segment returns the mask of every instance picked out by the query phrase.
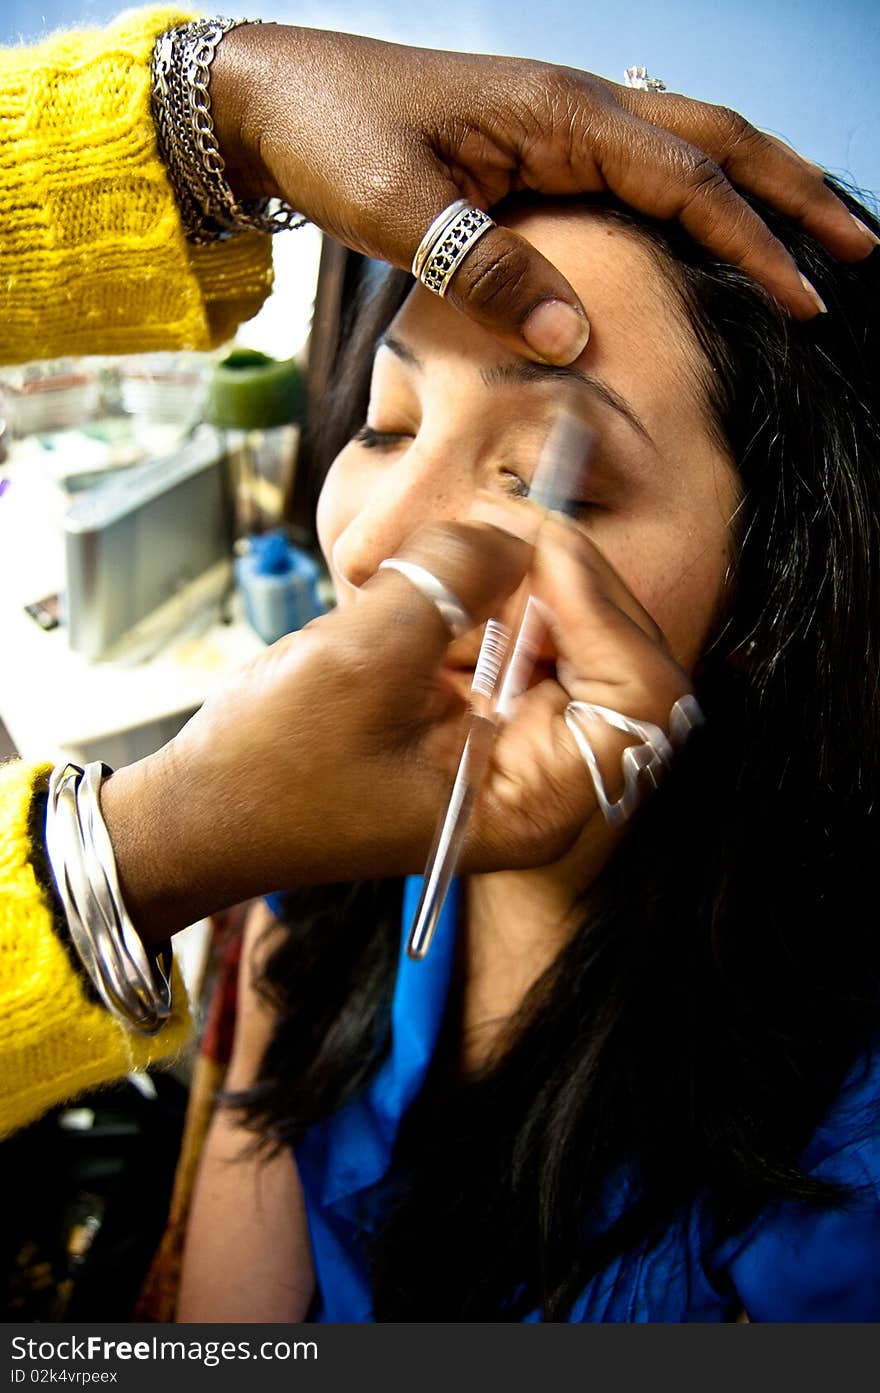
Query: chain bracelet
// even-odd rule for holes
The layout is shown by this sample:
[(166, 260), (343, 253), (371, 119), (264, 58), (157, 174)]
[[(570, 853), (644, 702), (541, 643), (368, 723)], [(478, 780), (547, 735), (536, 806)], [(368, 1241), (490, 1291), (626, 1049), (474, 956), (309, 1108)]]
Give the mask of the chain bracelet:
[(195, 230), (202, 220), (201, 206), (194, 197), (189, 182), (183, 178), (175, 134), (184, 130), (176, 85), (172, 76), (175, 70), (175, 37), (181, 31), (169, 31), (160, 36), (154, 48), (151, 65), (152, 87), (151, 99), (159, 152), (172, 184), (185, 228), (188, 233)]
[(304, 218), (280, 198), (237, 200), (225, 177), (225, 163), (216, 138), (211, 111), (210, 66), (222, 37), (230, 30), (253, 20), (215, 18), (189, 22), (164, 33), (155, 45), (152, 63), (152, 102), (160, 152), (171, 179), (188, 239), (198, 245), (228, 237), (247, 228), (272, 233), (303, 224)]
[(199, 245), (232, 235), (235, 230), (225, 221), (218, 222), (206, 212), (208, 194), (200, 169), (185, 99), (181, 54), (184, 41), (193, 27), (192, 22), (162, 35), (154, 48), (152, 64), (152, 103), (160, 155), (167, 169), (188, 239)]

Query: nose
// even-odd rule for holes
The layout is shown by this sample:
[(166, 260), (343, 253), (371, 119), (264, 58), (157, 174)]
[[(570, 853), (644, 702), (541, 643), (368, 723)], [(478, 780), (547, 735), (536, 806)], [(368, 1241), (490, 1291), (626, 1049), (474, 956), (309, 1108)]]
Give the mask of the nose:
[(467, 515), (473, 501), (475, 489), (473, 472), (461, 458), (460, 446), (428, 448), (416, 441), (409, 449), (386, 468), (340, 534), (333, 548), (332, 561), (337, 577), (353, 587), (359, 587), (374, 575), (381, 561), (395, 554), (411, 534), (430, 523), (460, 520)]

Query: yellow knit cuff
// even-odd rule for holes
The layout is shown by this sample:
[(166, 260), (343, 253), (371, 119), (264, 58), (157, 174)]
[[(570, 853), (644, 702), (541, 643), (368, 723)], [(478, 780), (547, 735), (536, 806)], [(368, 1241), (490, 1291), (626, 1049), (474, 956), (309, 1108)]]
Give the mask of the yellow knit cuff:
[(239, 323), (256, 313), (271, 288), (271, 237), (256, 234), (242, 235), (208, 249), (195, 248), (185, 240), (174, 195), (158, 153), (150, 102), (150, 59), (156, 38), (166, 29), (193, 17), (189, 12), (167, 7), (127, 12), (106, 29), (61, 32), (32, 47), (0, 48), (0, 283), (4, 287), (0, 317), (0, 361), (7, 363), (68, 355), (141, 352), (175, 348), (208, 349), (231, 335)]
[(52, 910), (32, 868), (28, 823), (33, 796), (46, 788), (49, 765), (0, 764), (0, 1136), (36, 1119), (49, 1107), (179, 1052), (190, 1034), (190, 1020), (185, 988), (175, 966), (172, 984), (174, 1009), (170, 1021), (156, 1037), (129, 1034), (103, 1007), (87, 998), (83, 980), (54, 929)]

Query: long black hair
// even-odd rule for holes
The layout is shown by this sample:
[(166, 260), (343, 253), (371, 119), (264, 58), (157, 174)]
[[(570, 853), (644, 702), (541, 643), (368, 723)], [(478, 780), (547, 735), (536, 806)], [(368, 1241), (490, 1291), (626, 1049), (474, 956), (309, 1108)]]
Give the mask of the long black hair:
[[(880, 373), (880, 252), (858, 265), (840, 265), (789, 222), (758, 208), (825, 299), (829, 314), (804, 325), (791, 320), (743, 273), (714, 259), (680, 232), (601, 200), (595, 210), (644, 240), (678, 294), (704, 353), (706, 391), (719, 437), (736, 462), (744, 489), (738, 555), (695, 681), (708, 720), (606, 866), (581, 927), (529, 993), (490, 1060), (466, 1080), (455, 1073), (456, 996), (428, 1083), (403, 1122), (371, 1256), (376, 1319), (517, 1319), (537, 1307), (545, 1320), (563, 1319), (589, 1278), (615, 1255), (651, 1238), (697, 1193), (708, 1194), (717, 1237), (736, 1232), (773, 1199), (839, 1205), (847, 1196), (802, 1172), (797, 1159), (846, 1073), (880, 1030), (880, 940), (868, 892), (880, 854)], [(264, 1136), (287, 1145), (363, 1086), (386, 1053), (399, 933), (399, 895), (393, 884), (326, 892), (293, 910), (295, 926), (268, 966), (264, 987), (280, 1008), (280, 1023), (246, 1107), (247, 1120)], [(364, 418), (371, 346), (405, 295), (406, 278), (391, 274), (362, 310), (324, 413), (327, 462)], [(631, 1203), (612, 1224), (604, 1209), (608, 1183), (625, 1169), (631, 1180)], [(838, 190), (866, 225), (879, 226), (868, 209)]]

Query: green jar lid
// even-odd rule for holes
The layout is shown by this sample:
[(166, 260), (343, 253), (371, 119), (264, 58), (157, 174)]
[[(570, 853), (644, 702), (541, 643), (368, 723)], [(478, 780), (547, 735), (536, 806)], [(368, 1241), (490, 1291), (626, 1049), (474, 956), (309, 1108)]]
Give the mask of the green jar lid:
[(220, 428), (251, 430), (302, 422), (305, 414), (306, 389), (303, 372), (294, 360), (279, 361), (257, 351), (248, 349), (235, 349), (216, 366), (210, 380), (205, 411), (207, 421)]

